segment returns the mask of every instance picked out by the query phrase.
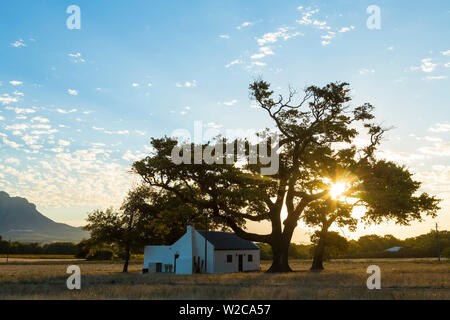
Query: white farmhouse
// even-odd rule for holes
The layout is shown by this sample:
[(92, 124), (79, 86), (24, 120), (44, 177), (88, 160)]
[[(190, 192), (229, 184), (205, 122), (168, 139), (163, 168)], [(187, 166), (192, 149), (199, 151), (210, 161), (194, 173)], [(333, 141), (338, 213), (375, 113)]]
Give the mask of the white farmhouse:
[(252, 242), (239, 238), (236, 234), (225, 232), (195, 230), (194, 226), (188, 226), (187, 231), (180, 239), (170, 246), (146, 246), (144, 253), (143, 273), (168, 272), (179, 274), (208, 273), (220, 273), (250, 271), (260, 271), (260, 251), (258, 246)]

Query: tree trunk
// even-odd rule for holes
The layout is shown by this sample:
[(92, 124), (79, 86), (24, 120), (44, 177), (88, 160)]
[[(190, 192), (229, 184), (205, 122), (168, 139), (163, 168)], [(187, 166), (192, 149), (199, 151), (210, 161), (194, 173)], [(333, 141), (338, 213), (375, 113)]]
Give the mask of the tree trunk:
[(125, 235), (126, 239), (125, 246), (125, 260), (123, 269), (123, 273), (127, 273), (128, 272), (128, 268), (130, 256), (130, 241), (132, 229), (133, 224), (134, 212), (131, 212), (128, 223), (127, 231)]
[(286, 245), (286, 243), (281, 241), (277, 241), (275, 244), (271, 244), (273, 256), (273, 261), (271, 266), (268, 270), (267, 272), (270, 273), (275, 273), (290, 272), (294, 271), (290, 268), (288, 261), (288, 255), (289, 241)]
[(334, 220), (325, 220), (325, 222), (323, 222), (322, 229), (320, 233), (320, 237), (316, 248), (315, 249), (314, 253), (314, 257), (312, 265), (310, 269), (312, 271), (320, 271), (324, 269), (323, 264), (323, 260), (325, 252), (326, 244), (327, 240), (326, 239), (328, 230)]
[(127, 273), (128, 272), (128, 268), (130, 256), (130, 247), (128, 241), (125, 246), (125, 260), (123, 269), (123, 273)]
[(310, 269), (312, 271), (320, 271), (324, 269), (323, 264), (323, 260), (325, 249), (325, 243), (323, 239), (321, 238), (318, 243), (317, 247), (315, 249), (314, 253), (314, 257), (312, 265)]

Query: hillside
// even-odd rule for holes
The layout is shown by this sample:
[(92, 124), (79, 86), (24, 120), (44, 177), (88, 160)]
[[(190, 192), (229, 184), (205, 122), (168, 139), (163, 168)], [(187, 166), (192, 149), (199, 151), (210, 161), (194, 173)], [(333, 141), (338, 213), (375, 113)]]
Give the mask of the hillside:
[(35, 205), (27, 201), (27, 199), (18, 197), (10, 197), (6, 192), (0, 191), (0, 235), (5, 239), (11, 239), (15, 241), (53, 242), (54, 241), (66, 241), (77, 242), (84, 238), (88, 238), (89, 234), (81, 229), (65, 224), (55, 222), (38, 212)]

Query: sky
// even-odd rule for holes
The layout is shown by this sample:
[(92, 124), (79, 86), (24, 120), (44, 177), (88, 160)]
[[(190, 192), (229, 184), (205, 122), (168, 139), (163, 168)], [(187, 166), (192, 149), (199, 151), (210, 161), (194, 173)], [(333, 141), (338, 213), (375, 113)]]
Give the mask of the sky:
[[(289, 85), (300, 90), (309, 85), (324, 85), (332, 81), (350, 82), (354, 106), (368, 101), (376, 107), (377, 120), (390, 129), (377, 156), (405, 164), (414, 174), (414, 178), (423, 182), (421, 190), (443, 199), (438, 217), (404, 227), (389, 223), (367, 227), (361, 225), (357, 232), (337, 230), (351, 239), (369, 233), (390, 234), (404, 238), (426, 233), (438, 223), (440, 229), (450, 229), (450, 1), (424, 1), (246, 1), (242, 0), (226, 1), (72, 1), (16, 0), (0, 2), (0, 189), (14, 196), (24, 197), (36, 204), (39, 211), (53, 220), (77, 226), (84, 225), (88, 213), (96, 209), (119, 206), (130, 187), (139, 181), (130, 171), (133, 161), (143, 158), (150, 150), (150, 138), (171, 135), (179, 129), (194, 132), (195, 123), (205, 132), (213, 129), (223, 133), (230, 130), (256, 131), (272, 125), (263, 111), (256, 108), (249, 98), (248, 84), (260, 76), (270, 83), (276, 92), (285, 93)], [(293, 238), (295, 242), (307, 242), (311, 231), (300, 223)], [(70, 17), (76, 12), (66, 9), (75, 4), (80, 10), (79, 28), (69, 28), (75, 21)], [(268, 232), (269, 225), (250, 223), (249, 231)]]

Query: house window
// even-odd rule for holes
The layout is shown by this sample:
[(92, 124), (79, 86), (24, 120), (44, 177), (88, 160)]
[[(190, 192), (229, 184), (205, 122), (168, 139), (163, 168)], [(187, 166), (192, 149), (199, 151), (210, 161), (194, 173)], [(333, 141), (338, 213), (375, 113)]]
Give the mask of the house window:
[(227, 263), (231, 263), (232, 261), (232, 255), (227, 255)]
[(254, 255), (250, 254), (248, 256), (248, 262), (252, 262), (253, 260), (253, 256)]

